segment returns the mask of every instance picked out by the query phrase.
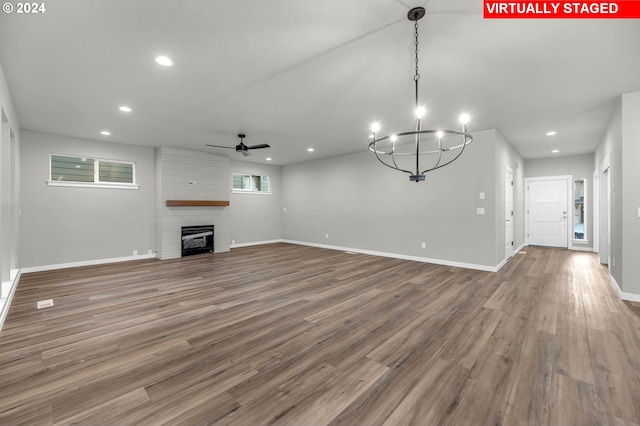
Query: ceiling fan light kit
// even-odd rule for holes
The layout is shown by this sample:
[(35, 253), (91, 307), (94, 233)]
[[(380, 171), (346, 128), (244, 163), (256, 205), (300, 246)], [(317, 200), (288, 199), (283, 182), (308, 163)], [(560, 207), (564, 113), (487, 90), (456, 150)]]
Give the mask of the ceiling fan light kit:
[(419, 104), (419, 89), (418, 84), (420, 77), (418, 70), (418, 21), (425, 16), (425, 9), (421, 7), (415, 7), (408, 12), (407, 18), (414, 23), (415, 33), (415, 73), (413, 77), (415, 88), (415, 100), (416, 130), (406, 131), (379, 137), (380, 123), (374, 123), (371, 127), (373, 140), (369, 144), (369, 149), (384, 166), (409, 174), (410, 181), (417, 182), (424, 181), (427, 172), (443, 167), (455, 161), (462, 153), (467, 145), (473, 141), (473, 137), (467, 130), (467, 124), (470, 118), (468, 114), (460, 115), (461, 130), (435, 129), (422, 130), (423, 118), (426, 112), (425, 108)]
[(249, 156), (250, 154), (249, 150), (258, 149), (270, 148), (270, 145), (266, 144), (261, 144), (253, 145), (249, 146), (245, 145), (243, 141), (246, 135), (241, 133), (237, 135), (240, 139), (240, 143), (234, 147), (206, 144), (206, 146), (210, 147), (230, 149), (234, 149), (238, 152), (245, 156)]

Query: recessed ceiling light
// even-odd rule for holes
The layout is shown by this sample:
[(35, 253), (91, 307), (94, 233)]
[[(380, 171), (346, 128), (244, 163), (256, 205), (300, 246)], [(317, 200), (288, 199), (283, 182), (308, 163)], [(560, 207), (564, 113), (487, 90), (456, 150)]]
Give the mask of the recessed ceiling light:
[(154, 57), (155, 62), (160, 65), (168, 67), (174, 65), (174, 61), (170, 58), (166, 56), (162, 55), (161, 55)]
[(313, 152), (314, 150), (314, 148), (308, 148), (307, 151), (309, 152)]
[(132, 112), (132, 109), (130, 107), (126, 106), (120, 106), (118, 109), (123, 112)]
[(553, 153), (559, 153), (559, 150), (555, 149), (555, 150), (550, 151)]
[(106, 131), (101, 131), (100, 134), (104, 136), (110, 136), (111, 134), (110, 132), (105, 130)]
[(267, 157), (266, 160), (266, 161), (270, 161), (273, 159), (271, 157)]
[(557, 132), (555, 131), (550, 131), (545, 134), (548, 136), (552, 136), (557, 134)]

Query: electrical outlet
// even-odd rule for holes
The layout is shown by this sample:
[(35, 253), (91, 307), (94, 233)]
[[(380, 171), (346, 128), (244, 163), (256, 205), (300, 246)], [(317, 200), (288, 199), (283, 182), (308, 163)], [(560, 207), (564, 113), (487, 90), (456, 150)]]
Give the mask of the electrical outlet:
[(137, 250), (133, 250), (133, 256), (137, 256), (138, 255), (138, 251)]
[(231, 244), (234, 245), (235, 245), (235, 240), (232, 240)]
[(148, 250), (148, 255), (153, 255), (153, 250), (149, 249), (151, 250)]
[(283, 212), (286, 212), (286, 207), (284, 207), (283, 210)]
[(485, 213), (485, 209), (483, 208), (477, 208), (477, 215), (484, 215)]
[(613, 266), (616, 266), (616, 259), (614, 256), (612, 260), (613, 262)]
[(480, 192), (479, 194), (479, 198), (483, 200), (484, 198), (485, 200), (485, 192)]
[(329, 238), (329, 234), (327, 232), (325, 235), (325, 239), (328, 239)]
[(426, 242), (422, 242), (421, 244), (421, 248), (425, 249), (426, 247)]

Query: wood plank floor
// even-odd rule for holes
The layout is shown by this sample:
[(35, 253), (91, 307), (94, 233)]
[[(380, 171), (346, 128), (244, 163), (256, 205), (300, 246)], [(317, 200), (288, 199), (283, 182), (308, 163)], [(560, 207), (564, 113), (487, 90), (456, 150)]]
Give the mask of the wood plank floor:
[[(0, 425), (258, 425), (267, 424), (290, 425), (640, 425), (640, 306), (620, 301), (607, 280), (607, 272), (592, 253), (527, 247), (496, 274), (287, 244), (272, 244), (170, 261), (146, 260), (23, 275), (0, 338)], [(36, 311), (36, 301), (52, 298), (56, 306)]]

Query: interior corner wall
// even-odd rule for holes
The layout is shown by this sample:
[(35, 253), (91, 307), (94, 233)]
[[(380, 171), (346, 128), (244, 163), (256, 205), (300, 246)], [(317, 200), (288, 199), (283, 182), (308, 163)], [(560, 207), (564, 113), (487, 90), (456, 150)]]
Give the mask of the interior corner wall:
[(496, 216), (496, 262), (499, 263), (506, 259), (506, 193), (506, 168), (509, 167), (513, 172), (513, 207), (514, 211), (513, 218), (513, 249), (515, 250), (525, 243), (524, 208), (525, 204), (524, 175), (525, 170), (524, 161), (520, 155), (506, 139), (502, 135), (499, 131), (495, 130), (496, 147), (495, 152), (496, 159), (494, 168), (495, 172)]
[[(0, 298), (6, 299), (8, 291), (8, 283), (19, 266), (18, 246), (20, 197), (19, 190), (20, 182), (19, 178), (20, 160), (20, 138), (19, 123), (2, 67), (0, 66), (0, 285)], [(0, 313), (2, 313), (2, 307), (0, 303)]]
[[(141, 256), (154, 248), (154, 149), (29, 131), (22, 131), (21, 160), (22, 225), (20, 255), (22, 267), (42, 267), (86, 261), (98, 261), (132, 256), (135, 249)], [(136, 162), (136, 181), (141, 186), (139, 190), (48, 186), (46, 182), (49, 177), (51, 153)]]
[(231, 193), (230, 200), (231, 232), (230, 237), (233, 245), (241, 245), (281, 240), (282, 236), (282, 195), (283, 191), (281, 175), (282, 167), (244, 161), (230, 160), (230, 174), (238, 173), (270, 177), (271, 194), (253, 193)]
[[(600, 167), (604, 159), (609, 155), (611, 164), (610, 173), (610, 224), (611, 228), (610, 237), (610, 258), (616, 258), (616, 264), (609, 265), (610, 274), (624, 292), (622, 266), (624, 262), (623, 251), (622, 191), (623, 187), (623, 165), (622, 160), (623, 156), (622, 135), (622, 96), (615, 100), (614, 111), (600, 143), (594, 153), (594, 170), (600, 172)], [(630, 260), (636, 262), (638, 260)]]
[(622, 153), (622, 178), (623, 184), (620, 191), (622, 201), (621, 210), (623, 234), (622, 247), (623, 260), (622, 265), (622, 292), (636, 294), (640, 301), (640, 240), (640, 169), (639, 165), (640, 155), (640, 91), (622, 95)]
[[(325, 245), (467, 264), (493, 268), (497, 265), (496, 252), (496, 233), (495, 134), (493, 129), (473, 133), (474, 140), (459, 159), (444, 168), (428, 173), (424, 182), (409, 182), (408, 175), (385, 167), (363, 145), (363, 152), (286, 166), (282, 170), (283, 192), (283, 239), (318, 245)], [(485, 209), (485, 215), (478, 215), (476, 211), (480, 206)], [(479, 199), (479, 192), (485, 192), (485, 200)], [(427, 248), (420, 248), (423, 241)]]
[(580, 245), (575, 247), (582, 247), (586, 249), (593, 249), (594, 223), (593, 198), (593, 173), (594, 153), (587, 153), (587, 154), (564, 156), (559, 156), (536, 159), (529, 159), (525, 161), (526, 178), (534, 177), (557, 176), (572, 175), (574, 179), (585, 179), (587, 183), (586, 212), (587, 218), (586, 225), (586, 232), (588, 244)]

